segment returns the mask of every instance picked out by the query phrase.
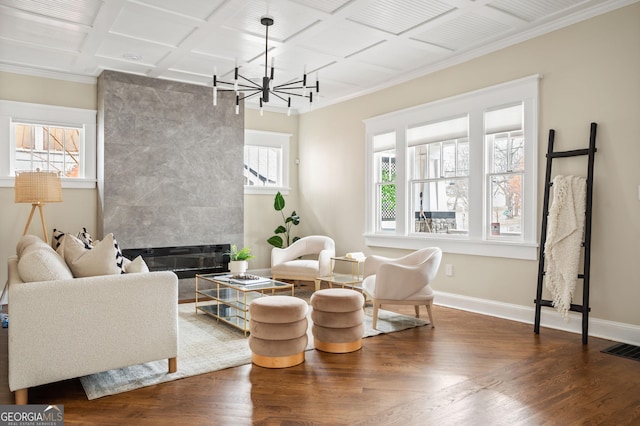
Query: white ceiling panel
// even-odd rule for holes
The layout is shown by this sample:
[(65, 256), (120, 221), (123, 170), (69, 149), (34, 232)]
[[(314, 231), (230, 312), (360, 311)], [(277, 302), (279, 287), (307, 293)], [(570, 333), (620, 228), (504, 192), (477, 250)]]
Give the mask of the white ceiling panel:
[(260, 18), (265, 15), (270, 15), (274, 20), (274, 24), (269, 27), (269, 39), (282, 42), (299, 32), (312, 25), (318, 20), (318, 14), (311, 9), (302, 7), (295, 3), (289, 2), (266, 2), (262, 0), (252, 0), (244, 2), (238, 2), (238, 6), (242, 3), (243, 7), (239, 7), (234, 15), (225, 22), (225, 27), (264, 38), (266, 27), (260, 23)]
[[(4, 24), (0, 26), (0, 38), (47, 47), (76, 52), (80, 51), (82, 44), (86, 37), (86, 32), (72, 28), (66, 28), (55, 25), (50, 25), (40, 22), (33, 22), (27, 19), (20, 17), (11, 17), (0, 15), (0, 21)], [(47, 37), (43, 39), (42, 34), (47, 34)]]
[(1, 0), (0, 5), (16, 11), (26, 12), (35, 16), (42, 16), (50, 19), (89, 26), (93, 23), (99, 10), (103, 3), (103, 0), (39, 0)]
[(98, 74), (103, 70), (110, 70), (140, 75), (146, 75), (153, 70), (153, 67), (147, 66), (146, 64), (137, 62), (125, 62), (108, 58), (102, 58), (100, 62), (100, 66), (98, 70), (97, 69)]
[(585, 2), (582, 0), (540, 0), (536, 1), (526, 0), (497, 0), (487, 4), (490, 6), (507, 13), (511, 14), (527, 21), (532, 22), (542, 18), (562, 11)]
[(316, 0), (291, 0), (294, 2), (329, 14), (333, 13), (342, 7), (346, 4), (350, 2), (350, 0), (324, 0), (320, 1)]
[(210, 80), (214, 70), (217, 70), (219, 75), (233, 69), (235, 65), (234, 61), (211, 56), (192, 53), (184, 56), (173, 65), (168, 71), (177, 72), (181, 72), (187, 74), (192, 74), (208, 76)]
[(375, 68), (363, 63), (353, 61), (337, 63), (321, 72), (321, 82), (323, 79), (341, 82), (356, 86), (366, 86), (370, 82), (374, 82), (378, 83), (387, 80), (393, 75), (392, 71), (377, 67)]
[(448, 21), (442, 25), (415, 36), (415, 39), (454, 50), (460, 50), (470, 46), (481, 44), (485, 40), (494, 37), (511, 29), (511, 27), (491, 19), (471, 13), (469, 13)]
[(328, 26), (326, 30), (313, 36), (307, 38), (300, 43), (305, 48), (338, 57), (345, 58), (360, 51), (382, 42), (385, 40), (379, 33), (370, 29), (348, 21), (338, 21), (334, 25)]
[(259, 81), (264, 74), (265, 28), (260, 22), (260, 17), (269, 13), (276, 22), (269, 28), (268, 61), (276, 57), (276, 84), (300, 78), (305, 67), (312, 81), (318, 69), (321, 83), (320, 105), (336, 103), (438, 70), (457, 60), (465, 60), (628, 5), (639, 0), (99, 0), (0, 0), (0, 69), (42, 75), (51, 70), (53, 79), (65, 74), (65, 79), (96, 77), (105, 69), (209, 86), (214, 67), (219, 77), (228, 79), (236, 63), (247, 78)]
[(172, 19), (172, 15), (168, 14), (164, 14), (148, 8), (130, 6), (124, 8), (118, 16), (110, 30), (111, 33), (139, 39), (160, 44), (176, 47), (196, 28), (194, 24), (189, 24)]
[[(455, 9), (453, 6), (436, 0), (427, 1), (421, 0), (379, 0), (371, 2), (371, 6), (362, 9), (356, 14), (347, 18), (367, 26), (398, 35), (414, 27), (429, 21), (438, 16), (442, 15)], [(407, 10), (411, 10), (411, 13), (406, 13)]]
[(171, 11), (179, 15), (184, 15), (203, 20), (207, 19), (225, 0), (182, 0), (178, 1), (174, 0), (138, 0), (140, 3), (166, 10)]
[(171, 52), (171, 48), (164, 46), (147, 42), (140, 40), (132, 39), (113, 34), (109, 34), (103, 40), (96, 53), (96, 56), (125, 62), (133, 60), (128, 58), (128, 56), (135, 55), (139, 55), (138, 61), (149, 66), (153, 66), (164, 57)]
[[(306, 49), (297, 47), (289, 48), (284, 47), (278, 50), (275, 56), (276, 62), (276, 71), (280, 72), (286, 69), (298, 74), (302, 74), (306, 71), (313, 72), (335, 61), (335, 56), (329, 55)], [(262, 66), (264, 63), (264, 59), (261, 57), (259, 61)]]
[(204, 37), (193, 49), (193, 53), (203, 54), (233, 60), (237, 59), (239, 63), (247, 62), (259, 55), (264, 53), (264, 41), (258, 38), (223, 28), (215, 32)]
[(404, 43), (387, 42), (377, 45), (358, 54), (353, 56), (352, 59), (393, 70), (396, 72), (404, 72), (418, 68), (419, 66), (428, 64), (442, 59), (445, 55), (445, 51), (441, 50), (439, 53), (415, 47), (415, 45)]

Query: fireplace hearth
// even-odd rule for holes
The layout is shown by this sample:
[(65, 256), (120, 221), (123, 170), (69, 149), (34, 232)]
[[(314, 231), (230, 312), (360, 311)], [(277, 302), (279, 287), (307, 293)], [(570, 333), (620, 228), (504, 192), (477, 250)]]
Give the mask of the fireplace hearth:
[(122, 250), (123, 256), (131, 260), (141, 255), (150, 270), (151, 271), (162, 271), (167, 270), (175, 272), (178, 278), (193, 278), (196, 274), (219, 273), (227, 272), (229, 259), (230, 244), (216, 244), (214, 245), (199, 245), (168, 247), (141, 248), (127, 249)]

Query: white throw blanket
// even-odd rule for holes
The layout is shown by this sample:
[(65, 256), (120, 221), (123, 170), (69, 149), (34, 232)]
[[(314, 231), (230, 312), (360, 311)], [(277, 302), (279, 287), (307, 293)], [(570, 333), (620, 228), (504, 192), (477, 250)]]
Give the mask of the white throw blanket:
[(554, 307), (560, 313), (564, 320), (568, 321), (568, 313), (577, 282), (585, 219), (586, 191), (586, 179), (582, 177), (557, 175), (553, 181), (554, 194), (548, 217), (547, 237), (544, 250), (546, 265), (545, 283), (546, 287), (552, 294)]

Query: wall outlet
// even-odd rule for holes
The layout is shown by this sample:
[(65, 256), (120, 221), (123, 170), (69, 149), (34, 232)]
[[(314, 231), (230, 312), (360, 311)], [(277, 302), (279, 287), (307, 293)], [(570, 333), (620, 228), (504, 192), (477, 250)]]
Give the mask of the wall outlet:
[(446, 264), (445, 267), (445, 275), (448, 276), (453, 276), (453, 265), (451, 264)]

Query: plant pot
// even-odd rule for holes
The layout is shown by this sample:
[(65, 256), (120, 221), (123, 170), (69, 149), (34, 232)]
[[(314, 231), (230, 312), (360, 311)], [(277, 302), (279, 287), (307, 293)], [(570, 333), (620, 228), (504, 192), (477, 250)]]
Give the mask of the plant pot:
[(245, 273), (248, 267), (248, 261), (230, 261), (229, 264), (229, 268), (230, 272), (234, 275), (241, 275)]

